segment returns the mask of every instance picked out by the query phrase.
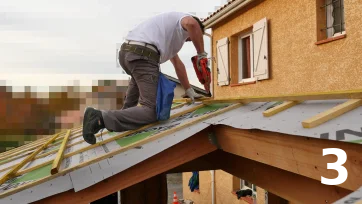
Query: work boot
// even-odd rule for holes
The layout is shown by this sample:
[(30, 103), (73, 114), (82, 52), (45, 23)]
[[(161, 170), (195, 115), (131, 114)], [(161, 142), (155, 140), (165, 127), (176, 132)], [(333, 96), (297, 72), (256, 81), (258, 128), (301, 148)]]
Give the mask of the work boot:
[(84, 114), (83, 125), (83, 137), (86, 142), (90, 144), (94, 144), (96, 143), (96, 139), (95, 134), (99, 132), (98, 131), (105, 128), (103, 120), (101, 111), (95, 109), (91, 107), (87, 107)]

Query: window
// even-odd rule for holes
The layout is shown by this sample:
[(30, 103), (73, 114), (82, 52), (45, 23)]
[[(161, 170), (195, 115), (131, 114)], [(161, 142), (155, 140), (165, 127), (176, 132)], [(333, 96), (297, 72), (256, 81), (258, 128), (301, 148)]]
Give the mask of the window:
[(331, 41), (331, 39), (339, 39), (344, 37), (345, 32), (345, 28), (344, 5), (344, 0), (317, 0), (317, 31), (318, 29), (317, 38), (318, 41), (329, 40), (325, 42)]
[(344, 34), (345, 29), (344, 22), (344, 0), (326, 0), (324, 5), (321, 7), (325, 7), (326, 17), (326, 28), (324, 28), (326, 32), (327, 37), (334, 37), (339, 35)]
[(252, 52), (253, 48), (253, 44), (250, 42), (253, 42), (253, 36), (250, 32), (245, 35), (239, 37), (238, 42), (238, 83), (241, 83), (250, 81), (254, 81), (253, 76), (253, 72), (251, 68), (252, 66), (253, 68), (253, 61), (250, 59), (253, 59)]
[(255, 23), (250, 28), (242, 30), (241, 32), (230, 37), (230, 41), (227, 37), (217, 41), (217, 61), (218, 81), (218, 85), (221, 86), (231, 85), (248, 83), (269, 78), (268, 46), (268, 32), (267, 19), (264, 18)]

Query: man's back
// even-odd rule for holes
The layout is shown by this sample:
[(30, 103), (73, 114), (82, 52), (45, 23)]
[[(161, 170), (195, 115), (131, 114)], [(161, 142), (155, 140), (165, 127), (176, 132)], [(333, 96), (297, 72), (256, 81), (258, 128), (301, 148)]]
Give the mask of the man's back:
[(152, 17), (143, 22), (127, 34), (126, 40), (131, 40), (148, 43), (154, 45), (158, 48), (161, 53), (161, 58), (160, 63), (163, 63), (175, 56), (179, 51), (182, 47), (185, 41), (189, 36), (188, 32), (182, 28), (181, 24), (181, 20), (183, 17), (190, 16), (190, 14), (178, 12), (168, 12), (166, 13), (162, 13)]

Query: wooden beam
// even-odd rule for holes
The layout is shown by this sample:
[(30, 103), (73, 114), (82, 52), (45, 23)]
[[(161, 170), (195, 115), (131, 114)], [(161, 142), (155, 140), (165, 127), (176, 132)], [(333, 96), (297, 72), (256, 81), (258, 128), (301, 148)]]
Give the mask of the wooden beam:
[(237, 177), (248, 181), (293, 203), (331, 203), (353, 192), (340, 187), (321, 184), (319, 181), (309, 178), (265, 164), (242, 157), (219, 150), (217, 150), (217, 154), (215, 154), (211, 157), (204, 157), (211, 162), (220, 163), (221, 169)]
[(322, 176), (330, 179), (338, 177), (338, 172), (331, 169), (327, 169), (327, 163), (336, 163), (336, 155), (329, 155), (323, 156), (323, 148), (338, 148), (344, 150), (348, 156), (346, 163), (342, 165), (348, 170), (348, 177), (346, 181), (338, 186), (354, 191), (362, 185), (362, 148), (360, 144), (305, 137), (258, 130), (242, 130), (222, 125), (215, 128), (215, 134), (220, 145), (224, 151), (250, 159), (291, 172), (320, 181)]
[(187, 172), (198, 171), (217, 170), (221, 168), (221, 166), (219, 163), (211, 161), (208, 159), (214, 157), (215, 151), (210, 153), (196, 159), (183, 164), (177, 167), (167, 171), (166, 174), (175, 173)]
[(190, 161), (216, 150), (216, 147), (208, 141), (208, 129), (206, 129), (193, 136), (163, 151), (144, 161), (109, 178), (78, 192), (69, 191), (52, 196), (36, 202), (34, 203), (50, 203), (54, 204), (73, 203), (89, 203), (112, 193), (126, 188), (140, 182)]
[(54, 136), (49, 140), (49, 141), (40, 147), (30, 155), (21, 162), (15, 166), (8, 172), (0, 178), (0, 185), (7, 181), (9, 179), (13, 177), (17, 172), (19, 170), (26, 164), (32, 160), (36, 155), (44, 149), (51, 143), (60, 135), (58, 134)]
[(362, 99), (351, 99), (342, 104), (338, 105), (333, 108), (323, 112), (315, 116), (303, 121), (302, 124), (304, 128), (312, 128), (324, 123), (337, 117), (347, 112), (357, 108), (362, 105)]
[(59, 168), (64, 155), (63, 156), (66, 146), (66, 145), (68, 141), (69, 136), (71, 132), (71, 130), (68, 130), (59, 149), (58, 153), (55, 158), (53, 162), (51, 170), (51, 174), (55, 174), (59, 172)]
[(265, 96), (243, 97), (230, 98), (218, 99), (213, 99), (205, 100), (201, 101), (205, 104), (224, 103), (243, 103), (258, 102), (281, 101), (294, 101), (317, 100), (321, 100), (344, 99), (362, 99), (362, 89), (357, 90), (344, 91), (326, 92), (311, 93), (295, 94), (285, 95), (269, 96)]
[(267, 110), (263, 112), (264, 117), (269, 117), (281, 112), (296, 105), (300, 103), (301, 102), (295, 101), (285, 101), (285, 102), (281, 104)]

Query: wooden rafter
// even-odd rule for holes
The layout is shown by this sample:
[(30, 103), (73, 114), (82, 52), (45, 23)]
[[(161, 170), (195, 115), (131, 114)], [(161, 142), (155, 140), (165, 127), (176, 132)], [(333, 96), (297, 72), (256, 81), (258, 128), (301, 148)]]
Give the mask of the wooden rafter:
[(59, 168), (64, 155), (63, 156), (66, 146), (66, 145), (68, 141), (69, 135), (70, 137), (71, 130), (68, 130), (65, 137), (64, 137), (63, 141), (55, 158), (53, 162), (51, 170), (51, 174), (55, 174), (59, 172)]
[(361, 106), (362, 104), (362, 99), (351, 99), (342, 104), (338, 105), (333, 108), (323, 112), (313, 117), (303, 121), (302, 124), (304, 128), (312, 128), (324, 123), (337, 117), (345, 113)]
[(54, 136), (48, 141), (48, 142), (44, 144), (35, 151), (21, 162), (15, 166), (8, 172), (0, 178), (0, 185), (7, 181), (9, 179), (16, 175), (17, 171), (21, 169), (24, 165), (31, 161), (37, 154), (43, 150), (59, 136), (59, 134), (58, 134)]
[(263, 114), (265, 117), (269, 117), (281, 112), (294, 106), (300, 103), (301, 102), (295, 101), (286, 101), (281, 104), (267, 110), (263, 112)]

